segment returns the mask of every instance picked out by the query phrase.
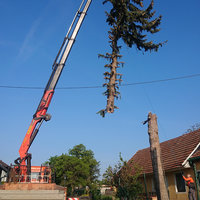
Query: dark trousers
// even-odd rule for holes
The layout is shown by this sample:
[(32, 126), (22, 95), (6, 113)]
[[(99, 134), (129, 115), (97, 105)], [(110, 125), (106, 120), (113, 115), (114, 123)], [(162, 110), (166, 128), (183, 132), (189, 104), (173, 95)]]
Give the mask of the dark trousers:
[(196, 200), (195, 191), (193, 188), (189, 188), (188, 196), (189, 200)]

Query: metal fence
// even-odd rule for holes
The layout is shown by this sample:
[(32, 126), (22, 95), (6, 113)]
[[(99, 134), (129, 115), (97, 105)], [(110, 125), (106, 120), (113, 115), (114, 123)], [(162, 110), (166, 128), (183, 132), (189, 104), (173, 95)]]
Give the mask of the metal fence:
[(35, 166), (31, 167), (31, 174), (27, 175), (24, 175), (20, 172), (22, 171), (17, 169), (20, 169), (15, 166), (11, 166), (11, 169), (7, 175), (7, 182), (12, 182), (29, 183), (50, 183), (54, 182), (54, 177), (52, 173), (52, 170), (50, 166)]
[(17, 178), (18, 182), (29, 183), (27, 182), (36, 183), (49, 183), (51, 179), (51, 176), (49, 175), (37, 175), (33, 174), (35, 175), (28, 175), (22, 176), (16, 175), (16, 180)]

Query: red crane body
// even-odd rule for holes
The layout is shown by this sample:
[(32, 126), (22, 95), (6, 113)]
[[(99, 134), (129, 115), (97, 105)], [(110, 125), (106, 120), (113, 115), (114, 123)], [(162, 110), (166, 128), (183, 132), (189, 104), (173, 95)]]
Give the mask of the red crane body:
[(46, 113), (50, 103), (54, 93), (54, 91), (53, 90), (47, 91), (46, 91), (42, 99), (44, 100), (40, 103), (40, 109), (36, 112), (35, 116), (32, 120), (28, 130), (26, 134), (19, 150), (20, 157), (22, 158), (26, 157), (26, 155), (30, 147), (30, 141), (32, 134), (35, 129), (37, 124), (43, 119), (42, 116), (46, 116)]
[[(21, 169), (21, 174), (25, 175), (27, 174), (27, 170), (26, 163), (27, 153), (39, 129), (36, 129), (37, 124), (42, 122), (43, 120), (47, 120), (47, 117), (49, 117), (49, 115), (46, 115), (46, 113), (52, 98), (54, 93), (54, 90), (49, 90), (44, 93), (42, 100), (40, 103), (39, 108), (35, 114), (34, 118), (33, 118), (26, 134), (19, 150), (19, 153), (21, 161), (20, 165), (22, 166)], [(33, 131), (36, 130), (35, 132)], [(34, 133), (36, 134), (33, 134)]]

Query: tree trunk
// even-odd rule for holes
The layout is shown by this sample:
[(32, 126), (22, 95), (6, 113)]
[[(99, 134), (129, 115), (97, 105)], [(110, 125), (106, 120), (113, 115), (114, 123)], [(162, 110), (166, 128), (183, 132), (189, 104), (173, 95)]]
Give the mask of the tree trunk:
[(152, 114), (151, 111), (148, 115), (148, 130), (150, 145), (150, 150), (152, 162), (153, 171), (155, 187), (157, 195), (158, 200), (169, 200), (168, 194), (166, 186), (164, 177), (162, 164), (161, 159), (161, 155), (159, 139), (158, 132), (157, 118), (156, 114)]
[(111, 42), (113, 44), (111, 45), (112, 49), (112, 61), (110, 71), (111, 69), (109, 82), (108, 86), (109, 94), (107, 98), (107, 104), (106, 111), (109, 113), (113, 113), (114, 111), (114, 102), (116, 93), (116, 89), (117, 69), (118, 64), (117, 63), (117, 52), (118, 54), (117, 40), (114, 34), (113, 35)]
[(109, 89), (109, 95), (107, 99), (107, 107), (106, 109), (108, 113), (113, 113), (114, 111), (114, 106), (115, 92), (116, 76), (117, 60), (117, 56), (115, 56), (112, 61), (111, 68), (111, 73), (110, 77), (109, 86), (107, 87), (111, 87)]

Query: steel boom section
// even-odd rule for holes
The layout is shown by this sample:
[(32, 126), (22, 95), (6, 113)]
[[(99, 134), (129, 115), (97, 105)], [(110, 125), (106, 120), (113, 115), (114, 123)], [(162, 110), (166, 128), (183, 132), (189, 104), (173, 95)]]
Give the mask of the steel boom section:
[[(66, 36), (65, 37), (63, 42), (52, 67), (53, 69), (52, 73), (45, 88), (43, 96), (34, 115), (30, 125), (26, 134), (19, 150), (20, 157), (15, 161), (18, 162), (22, 167), (22, 165), (26, 165), (26, 156), (28, 155), (28, 151), (32, 143), (38, 132), (40, 127), (44, 120), (47, 121), (50, 119), (50, 115), (46, 114), (47, 111), (55, 90), (56, 86), (61, 74), (71, 50), (76, 38), (87, 12), (92, 0), (87, 0), (86, 4), (84, 0), (83, 0), (78, 11), (77, 12), (74, 18)], [(24, 175), (26, 174), (26, 170), (22, 168), (22, 174)], [(83, 5), (85, 7), (82, 9)]]

